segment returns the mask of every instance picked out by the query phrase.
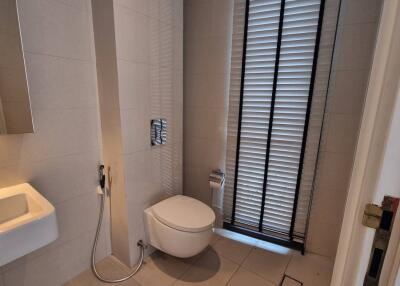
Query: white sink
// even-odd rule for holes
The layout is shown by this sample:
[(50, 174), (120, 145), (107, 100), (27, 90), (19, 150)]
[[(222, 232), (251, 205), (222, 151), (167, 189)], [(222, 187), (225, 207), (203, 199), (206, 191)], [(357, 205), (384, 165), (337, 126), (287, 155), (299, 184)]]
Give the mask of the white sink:
[(1, 266), (44, 246), (58, 238), (58, 230), (55, 209), (53, 205), (42, 196), (29, 184), (27, 183), (0, 189), (0, 266)]

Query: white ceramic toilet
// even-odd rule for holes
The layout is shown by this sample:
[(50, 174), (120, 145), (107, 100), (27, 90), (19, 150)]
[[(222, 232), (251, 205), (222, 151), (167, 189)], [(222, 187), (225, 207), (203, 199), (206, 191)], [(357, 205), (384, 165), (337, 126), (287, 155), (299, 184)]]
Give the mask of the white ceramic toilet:
[(173, 256), (184, 258), (193, 256), (199, 253), (205, 249), (211, 241), (213, 230), (212, 230), (215, 219), (215, 215), (212, 209), (198, 200), (182, 195), (176, 195), (160, 202), (145, 210), (145, 222), (148, 239), (149, 244), (158, 249)]

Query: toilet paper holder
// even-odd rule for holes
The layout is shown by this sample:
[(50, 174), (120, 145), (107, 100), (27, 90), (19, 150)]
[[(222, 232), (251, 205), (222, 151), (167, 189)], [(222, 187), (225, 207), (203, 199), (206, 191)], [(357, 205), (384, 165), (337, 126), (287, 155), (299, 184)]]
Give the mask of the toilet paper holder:
[(222, 226), (223, 205), (224, 191), (225, 175), (221, 170), (217, 169), (216, 170), (212, 170), (210, 174), (209, 175), (209, 182), (211, 194), (211, 206), (216, 216), (216, 225), (221, 226)]
[(217, 169), (216, 170), (212, 170), (209, 176), (209, 183), (213, 183), (212, 182), (220, 185), (221, 187), (224, 183), (225, 179), (225, 175), (221, 170)]

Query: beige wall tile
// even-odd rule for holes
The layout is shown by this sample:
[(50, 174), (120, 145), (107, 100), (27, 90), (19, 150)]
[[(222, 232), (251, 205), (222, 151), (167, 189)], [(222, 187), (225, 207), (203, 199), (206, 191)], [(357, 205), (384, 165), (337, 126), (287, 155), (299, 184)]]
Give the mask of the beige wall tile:
[(5, 285), (15, 285), (28, 286), (43, 285), (47, 286), (57, 285), (61, 285), (62, 281), (62, 261), (60, 258), (60, 250), (61, 249), (57, 248), (45, 255), (40, 256), (35, 259), (28, 261), (17, 266), (5, 272), (4, 275)]
[(201, 108), (187, 107), (184, 112), (186, 116), (184, 117), (188, 120), (184, 123), (185, 125), (185, 135), (191, 138), (206, 139), (218, 139), (222, 140), (226, 135), (226, 124), (225, 119), (227, 115), (225, 108), (217, 108), (213, 107), (209, 108)]
[[(69, 1), (57, 0), (32, 2), (23, 0), (18, 2), (20, 11), (21, 28), (27, 63), (27, 73), (30, 85), (34, 121), (36, 133), (30, 134), (0, 137), (1, 152), (0, 181), (1, 187), (29, 181), (40, 192), (55, 205), (59, 224), (60, 236), (56, 242), (2, 267), (4, 286), (46, 285), (60, 285), (71, 277), (86, 269), (98, 215), (98, 198), (95, 192), (97, 177), (97, 165), (101, 159), (100, 151), (96, 80), (91, 14), (87, 12), (89, 1)], [(102, 231), (100, 240), (99, 257), (110, 253), (109, 232)], [(108, 217), (103, 226), (108, 229)]]
[(358, 139), (359, 129), (361, 119), (359, 114), (355, 115), (339, 114), (330, 114), (328, 122), (328, 131), (325, 149), (328, 152), (335, 152), (339, 153), (348, 154), (351, 158), (354, 153), (355, 148), (357, 139)]
[[(29, 88), (31, 96), (31, 104), (34, 109), (78, 108), (97, 108), (97, 101), (95, 96), (93, 96), (96, 92), (95, 64), (91, 62), (72, 60), (56, 57), (49, 57), (42, 55), (26, 53), (26, 62), (29, 84)], [(61, 74), (59, 71), (63, 71)]]
[(88, 11), (90, 8), (90, 0), (55, 0), (55, 1), (72, 7), (77, 9), (81, 11)]
[(347, 190), (348, 185), (351, 174), (351, 171), (353, 158), (347, 154), (340, 153), (326, 152), (321, 153), (321, 160), (316, 180), (316, 184), (319, 189), (322, 188), (332, 189), (333, 188), (339, 189), (343, 189)]
[(35, 127), (35, 133), (26, 135), (24, 137), (23, 147), (20, 152), (20, 160), (28, 160), (37, 161), (56, 156), (74, 154), (99, 150), (98, 123), (98, 114), (96, 109), (50, 109), (48, 110), (43, 109), (39, 110), (33, 110), (33, 115)]
[[(173, 8), (174, 12), (174, 24), (173, 22), (174, 27), (183, 29), (183, 20), (184, 16), (183, 14), (184, 8), (183, 10), (184, 5), (184, 1), (182, 0), (176, 0), (172, 2), (174, 6)], [(183, 46), (182, 47), (183, 49)]]
[[(49, 200), (54, 204), (57, 204), (80, 196), (86, 194), (95, 192), (97, 185), (97, 180), (96, 167), (99, 162), (98, 150), (92, 152), (75, 154), (71, 155), (54, 157), (50, 159), (31, 162), (27, 161), (19, 167), (18, 173), (21, 177), (25, 178)], [(47, 175), (42, 177), (38, 173), (39, 169)], [(84, 176), (81, 174), (87, 174)]]
[[(61, 247), (60, 252), (61, 265), (63, 270), (61, 274), (62, 280), (64, 282), (69, 280), (76, 276), (79, 273), (88, 268), (88, 258), (91, 254), (91, 248), (93, 244), (93, 240), (95, 233), (94, 229), (87, 232), (82, 236), (67, 243)], [(99, 261), (110, 254), (110, 250), (109, 248), (110, 242), (106, 240), (107, 236), (102, 235), (98, 243), (96, 255), (96, 261)], [(105, 233), (109, 231), (106, 227), (102, 232)], [(91, 274), (94, 278), (92, 272)]]
[(317, 220), (310, 222), (308, 238), (307, 243), (307, 249), (311, 252), (320, 255), (326, 256), (330, 258), (334, 258), (336, 254), (340, 232), (341, 226), (341, 222), (333, 224), (322, 222)]
[(91, 50), (93, 48), (92, 39), (90, 36), (90, 29), (91, 21), (86, 13), (68, 5), (61, 4), (61, 2), (40, 0), (34, 3), (28, 0), (23, 0), (18, 3), (20, 12), (21, 30), (24, 48), (27, 51), (35, 53), (51, 55), (84, 60), (93, 60), (93, 54)]
[(111, 190), (112, 194), (111, 198), (113, 207), (111, 211), (112, 225), (111, 223), (112, 247), (112, 253), (128, 265), (131, 263), (129, 238), (128, 219), (128, 214), (125, 189), (124, 164), (122, 155), (123, 151), (122, 144), (122, 132), (120, 108), (118, 92), (118, 70), (116, 50), (115, 35), (114, 6), (112, 1), (93, 1), (93, 25), (95, 40), (98, 82), (98, 87), (100, 111), (103, 149), (104, 164), (111, 169), (112, 183)]
[(210, 139), (206, 139), (188, 138), (184, 144), (184, 190), (185, 194), (201, 200), (207, 204), (210, 204), (211, 196), (208, 180), (208, 176), (211, 170), (219, 168), (222, 170), (224, 169), (225, 152), (224, 141), (217, 139), (216, 140)]
[[(184, 16), (185, 38), (185, 44), (194, 42), (194, 40), (199, 40), (205, 37), (209, 37), (213, 27), (212, 18), (212, 12), (213, 0), (204, 0), (202, 1), (191, 0), (187, 1), (184, 1)], [(191, 32), (185, 32), (189, 30)]]
[(356, 24), (339, 26), (338, 33), (338, 48), (335, 57), (336, 57), (333, 70), (354, 70), (369, 69), (372, 62), (372, 57), (375, 46), (377, 23), (363, 23), (361, 24)]
[(114, 3), (117, 5), (123, 6), (130, 9), (143, 14), (154, 18), (158, 18), (159, 16), (159, 0), (114, 0)]
[(328, 113), (343, 114), (351, 114), (359, 118), (363, 109), (367, 87), (369, 72), (368, 70), (352, 70), (341, 71), (333, 72), (330, 87), (330, 93), (328, 99)]
[(145, 106), (143, 108), (127, 109), (121, 109), (121, 120), (123, 143), (123, 152), (126, 154), (132, 154), (130, 153), (146, 150), (150, 148), (150, 108)]
[(0, 168), (3, 168), (11, 165), (15, 165), (19, 162), (20, 156), (20, 149), (23, 143), (23, 139), (22, 136), (18, 135), (9, 135), (5, 136), (2, 136), (0, 140)]
[(185, 99), (184, 103), (186, 108), (194, 107), (203, 108), (225, 108), (228, 98), (226, 94), (229, 88), (227, 85), (227, 74), (185, 74), (185, 79), (184, 83), (185, 91)]
[(162, 1), (160, 0), (159, 3), (159, 20), (163, 23), (167, 25), (173, 25), (174, 9), (175, 8), (173, 4), (174, 0), (166, 0)]
[(210, 32), (214, 35), (229, 35), (233, 21), (233, 16), (232, 18), (233, 13), (234, 1), (232, 0), (217, 0), (213, 1), (213, 5), (212, 16), (213, 17), (212, 22), (213, 27)]
[[(182, 50), (183, 34), (182, 27), (176, 27), (173, 18), (182, 16), (182, 1), (167, 1), (116, 1), (114, 8), (118, 65), (119, 89), (122, 129), (122, 137), (125, 183), (127, 197), (129, 218), (129, 237), (131, 245), (135, 245), (138, 239), (144, 239), (143, 217), (143, 210), (162, 199), (169, 194), (182, 193), (182, 137), (183, 95)], [(154, 118), (165, 118), (167, 122), (167, 144), (162, 146), (150, 147), (150, 121)], [(130, 252), (132, 262), (138, 257), (138, 250), (133, 247)]]
[(379, 21), (379, 17), (381, 12), (382, 0), (375, 1), (377, 0), (369, 0), (365, 1), (361, 0), (353, 0), (351, 1), (346, 1), (344, 4), (343, 18), (344, 18), (343, 24), (349, 24), (366, 23)]
[(362, 112), (365, 99), (373, 53), (375, 45), (376, 35), (382, 1), (355, 1), (343, 1), (340, 17), (338, 35), (333, 65), (333, 72), (329, 91), (326, 118), (322, 141), (320, 159), (316, 181), (307, 245), (309, 251), (328, 256), (332, 258), (335, 256), (341, 225), (342, 218), (358, 135)]
[(58, 216), (59, 236), (57, 243), (61, 244), (71, 240), (79, 236), (96, 227), (99, 211), (98, 196), (94, 191), (92, 192), (75, 198), (56, 205), (57, 212)]
[(184, 190), (185, 194), (199, 199), (208, 204), (212, 201), (208, 183), (208, 175), (212, 169), (225, 169), (226, 135), (230, 64), (229, 66), (231, 40), (230, 35), (233, 12), (233, 1), (226, 0), (220, 1), (207, 0), (203, 1), (184, 1), (184, 8), (184, 115), (183, 119), (184, 125)]
[(128, 109), (141, 107), (149, 109), (150, 105), (150, 97), (146, 95), (150, 94), (150, 68), (148, 64), (144, 63), (133, 62), (122, 60), (118, 60), (118, 74), (119, 96), (120, 105), (122, 109)]
[(115, 24), (117, 56), (120, 59), (149, 63), (149, 18), (144, 15), (121, 6), (114, 6), (115, 16)]
[(146, 205), (157, 202), (160, 198), (161, 193), (159, 188), (156, 187), (159, 180), (157, 172), (153, 172), (153, 164), (159, 164), (159, 162), (153, 160), (153, 154), (152, 150), (147, 150), (138, 152), (125, 156), (125, 168), (127, 193), (128, 197), (128, 202), (133, 202)]
[[(347, 193), (347, 188), (335, 188), (334, 186), (330, 188), (320, 188), (316, 190), (315, 199), (313, 203), (311, 212), (312, 216), (311, 220), (321, 222), (332, 224), (336, 224), (340, 225), (342, 220)], [(333, 202), (344, 202), (339, 205)]]
[(149, 61), (151, 65), (154, 65), (151, 67), (156, 69), (158, 74), (158, 67), (160, 63), (160, 57), (161, 49), (160, 45), (161, 41), (161, 24), (158, 19), (150, 18), (149, 23), (149, 43), (150, 47), (149, 56)]
[(19, 170), (19, 166), (17, 165), (10, 165), (5, 167), (0, 168), (0, 182), (1, 187), (5, 187), (13, 185), (24, 182), (26, 180), (20, 176), (18, 172)]

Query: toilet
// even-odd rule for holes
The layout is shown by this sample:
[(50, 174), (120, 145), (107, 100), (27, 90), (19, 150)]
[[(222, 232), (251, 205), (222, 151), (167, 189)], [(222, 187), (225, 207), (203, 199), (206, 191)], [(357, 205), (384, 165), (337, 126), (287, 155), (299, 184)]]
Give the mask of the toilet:
[(210, 207), (196, 199), (181, 195), (176, 195), (160, 202), (150, 207), (145, 210), (145, 223), (148, 241), (150, 245), (170, 255), (182, 258), (190, 257), (198, 254), (206, 248), (211, 240), (213, 232), (213, 226), (215, 219), (215, 215), (213, 211)]

